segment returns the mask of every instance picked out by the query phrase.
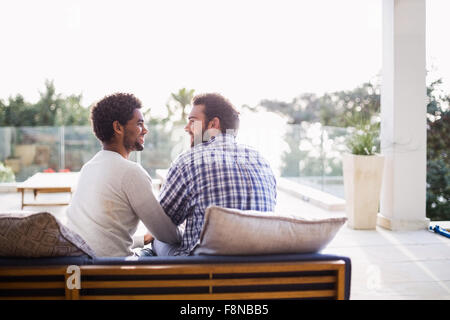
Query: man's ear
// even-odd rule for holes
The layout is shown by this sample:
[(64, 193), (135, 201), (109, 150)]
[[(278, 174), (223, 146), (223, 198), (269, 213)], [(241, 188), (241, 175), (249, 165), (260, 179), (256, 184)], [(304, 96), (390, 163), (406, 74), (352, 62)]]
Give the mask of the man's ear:
[(118, 120), (114, 120), (116, 121), (113, 121), (113, 129), (115, 133), (115, 134), (119, 135), (123, 134), (123, 129), (124, 131), (123, 127)]
[(220, 119), (218, 117), (214, 117), (208, 124), (207, 130), (208, 129), (215, 129), (220, 131), (221, 129)]
[(203, 141), (208, 141), (210, 138), (220, 134), (221, 132), (220, 120), (218, 117), (214, 117), (213, 119), (209, 121), (206, 129), (203, 134)]

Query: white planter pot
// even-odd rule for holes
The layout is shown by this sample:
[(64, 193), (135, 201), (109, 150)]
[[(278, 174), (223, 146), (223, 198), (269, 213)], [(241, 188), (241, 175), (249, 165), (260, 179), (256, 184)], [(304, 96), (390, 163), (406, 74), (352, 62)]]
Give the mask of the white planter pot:
[(384, 157), (379, 155), (373, 155), (369, 156), (348, 154), (343, 154), (343, 167), (344, 183), (346, 203), (346, 211), (348, 219), (348, 227), (355, 229), (375, 229), (379, 207), (384, 165)]

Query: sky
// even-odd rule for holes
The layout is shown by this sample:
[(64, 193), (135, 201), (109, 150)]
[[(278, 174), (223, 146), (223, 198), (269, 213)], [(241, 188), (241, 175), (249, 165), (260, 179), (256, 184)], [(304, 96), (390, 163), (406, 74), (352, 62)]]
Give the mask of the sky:
[[(201, 92), (219, 92), (226, 96), (238, 107), (244, 104), (255, 106), (261, 99), (274, 99), (288, 101), (304, 92), (322, 93), (328, 91), (352, 89), (366, 81), (375, 82), (381, 69), (382, 44), (381, 40), (382, 0), (245, 0), (216, 1), (212, 0), (119, 1), (43, 0), (1, 0), (0, 5), (0, 99), (7, 99), (10, 95), (23, 94), (28, 101), (37, 101), (46, 79), (54, 80), (57, 91), (65, 95), (83, 93), (83, 104), (87, 106), (112, 92), (132, 92), (155, 114), (163, 114), (170, 93), (184, 87)], [(434, 77), (442, 77), (446, 88), (450, 93), (450, 48), (447, 40), (450, 23), (447, 18), (450, 7), (449, 0), (427, 0), (427, 68), (432, 71)]]

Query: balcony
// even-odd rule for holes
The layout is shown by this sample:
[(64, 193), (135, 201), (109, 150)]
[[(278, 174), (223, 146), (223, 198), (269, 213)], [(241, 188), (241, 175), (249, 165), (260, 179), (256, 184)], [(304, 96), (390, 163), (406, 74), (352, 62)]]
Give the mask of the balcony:
[[(351, 299), (450, 299), (450, 243), (448, 239), (424, 229), (413, 231), (391, 231), (380, 227), (370, 231), (354, 230), (344, 226), (323, 252), (349, 256), (352, 260), (352, 276)], [(341, 128), (324, 127), (319, 124), (302, 124), (274, 128), (274, 132), (262, 129), (240, 132), (241, 142), (255, 146), (268, 158), (278, 177), (278, 190), (277, 211), (287, 211), (309, 216), (345, 215), (345, 202), (343, 198), (343, 191), (341, 158), (346, 130)], [(17, 181), (23, 181), (31, 175), (48, 168), (76, 171), (100, 149), (100, 145), (93, 135), (90, 127), (21, 127), (17, 128), (1, 128), (0, 137), (5, 143), (0, 151), (0, 160), (15, 159), (19, 165), (14, 168)], [(134, 153), (130, 159), (140, 162), (153, 177), (157, 179), (156, 170), (168, 167), (172, 159), (187, 146), (182, 128), (171, 128), (168, 132), (160, 127), (151, 127), (143, 153)], [(0, 212), (20, 210), (21, 196), (15, 189), (13, 184), (6, 184), (0, 194)], [(29, 191), (25, 196), (26, 202), (60, 203), (70, 201), (69, 194), (38, 194), (36, 200)], [(33, 207), (28, 205), (24, 210), (43, 210), (51, 212), (64, 223), (66, 206)], [(302, 141), (300, 147), (301, 157), (290, 149), (288, 143), (280, 145), (280, 141), (288, 141), (292, 137), (297, 141)], [(137, 232), (143, 234), (146, 228), (141, 224)], [(450, 226), (447, 222), (432, 222), (441, 226)], [(292, 166), (292, 160), (297, 161), (298, 166)]]
[[(425, 76), (425, 1), (383, 1), (383, 75), (381, 124), (383, 142), (382, 151), (389, 156), (389, 172), (390, 184), (385, 194), (391, 201), (383, 208), (391, 226), (395, 230), (400, 222), (408, 220), (411, 225), (423, 224), (425, 219), (425, 182), (426, 170), (425, 159), (426, 147)], [(450, 256), (449, 239), (428, 231), (424, 228), (412, 231), (403, 230), (392, 231), (378, 227), (372, 231), (356, 231), (344, 226), (324, 251), (349, 256), (353, 263), (351, 299), (450, 299), (450, 272), (448, 268)], [(47, 168), (79, 170), (81, 164), (91, 157), (99, 147), (95, 139), (87, 135), (89, 129), (77, 128), (48, 128), (39, 139), (35, 130), (28, 128), (20, 133), (10, 134), (22, 147), (7, 150), (2, 140), (0, 147), (0, 160), (6, 159), (16, 173), (17, 181), (22, 181), (33, 173)], [(336, 171), (340, 167), (339, 150), (327, 150), (331, 153), (338, 152), (335, 157), (328, 158), (325, 151), (330, 135), (321, 127), (320, 133), (308, 147), (304, 145), (301, 151), (308, 152), (310, 162), (298, 163), (292, 167), (284, 166), (292, 173), (287, 175), (290, 179), (279, 184), (278, 210), (286, 210), (315, 215), (337, 215), (344, 214), (338, 200), (326, 198), (320, 193), (311, 194), (310, 189), (300, 187), (292, 188), (288, 185), (299, 182), (331, 194), (338, 199), (342, 195), (340, 173)], [(164, 140), (157, 140), (155, 135), (149, 134), (151, 143), (144, 153), (132, 155), (153, 175), (155, 169), (167, 167), (174, 155), (182, 151), (183, 141), (182, 135), (163, 136)], [(0, 194), (0, 210), (20, 210), (20, 195), (14, 192)], [(278, 140), (262, 139), (268, 158), (274, 157), (269, 143), (278, 144)], [(64, 221), (64, 207), (56, 208), (46, 208)], [(38, 195), (58, 202), (63, 195)], [(160, 149), (169, 141), (181, 148)], [(279, 164), (280, 158), (271, 159), (274, 168), (281, 171)], [(305, 137), (300, 129), (297, 141)], [(431, 222), (445, 227), (447, 222)], [(337, 147), (339, 143), (332, 143), (331, 148)], [(295, 134), (295, 128), (291, 127), (291, 133)], [(157, 127), (154, 134), (160, 132)], [(32, 148), (25, 145), (37, 145)]]

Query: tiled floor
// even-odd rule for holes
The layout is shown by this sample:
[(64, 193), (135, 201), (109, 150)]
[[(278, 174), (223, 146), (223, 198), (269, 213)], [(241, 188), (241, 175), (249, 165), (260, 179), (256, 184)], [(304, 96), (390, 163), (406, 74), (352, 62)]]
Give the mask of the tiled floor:
[(352, 261), (352, 288), (351, 298), (356, 299), (450, 299), (450, 240), (426, 230), (403, 232), (394, 232), (381, 228), (371, 231), (358, 231), (349, 229), (345, 226), (336, 237), (324, 251), (334, 252), (351, 257)]
[[(349, 256), (352, 261), (352, 274), (351, 299), (406, 299), (450, 299), (450, 239), (425, 230), (398, 232), (394, 232), (381, 228), (369, 231), (353, 230), (344, 225), (333, 240), (322, 252)], [(283, 192), (279, 192), (277, 211), (287, 211), (310, 216), (316, 216), (343, 215), (343, 212), (329, 212), (309, 204)], [(16, 193), (0, 193), (0, 212), (20, 210), (20, 195)], [(65, 207), (26, 207), (26, 210), (48, 210), (63, 222), (65, 222)], [(43, 201), (45, 196), (55, 199), (55, 195), (39, 195)], [(56, 195), (57, 199), (67, 195)], [(143, 232), (143, 226), (137, 232)], [(30, 200), (32, 195), (28, 194)]]

